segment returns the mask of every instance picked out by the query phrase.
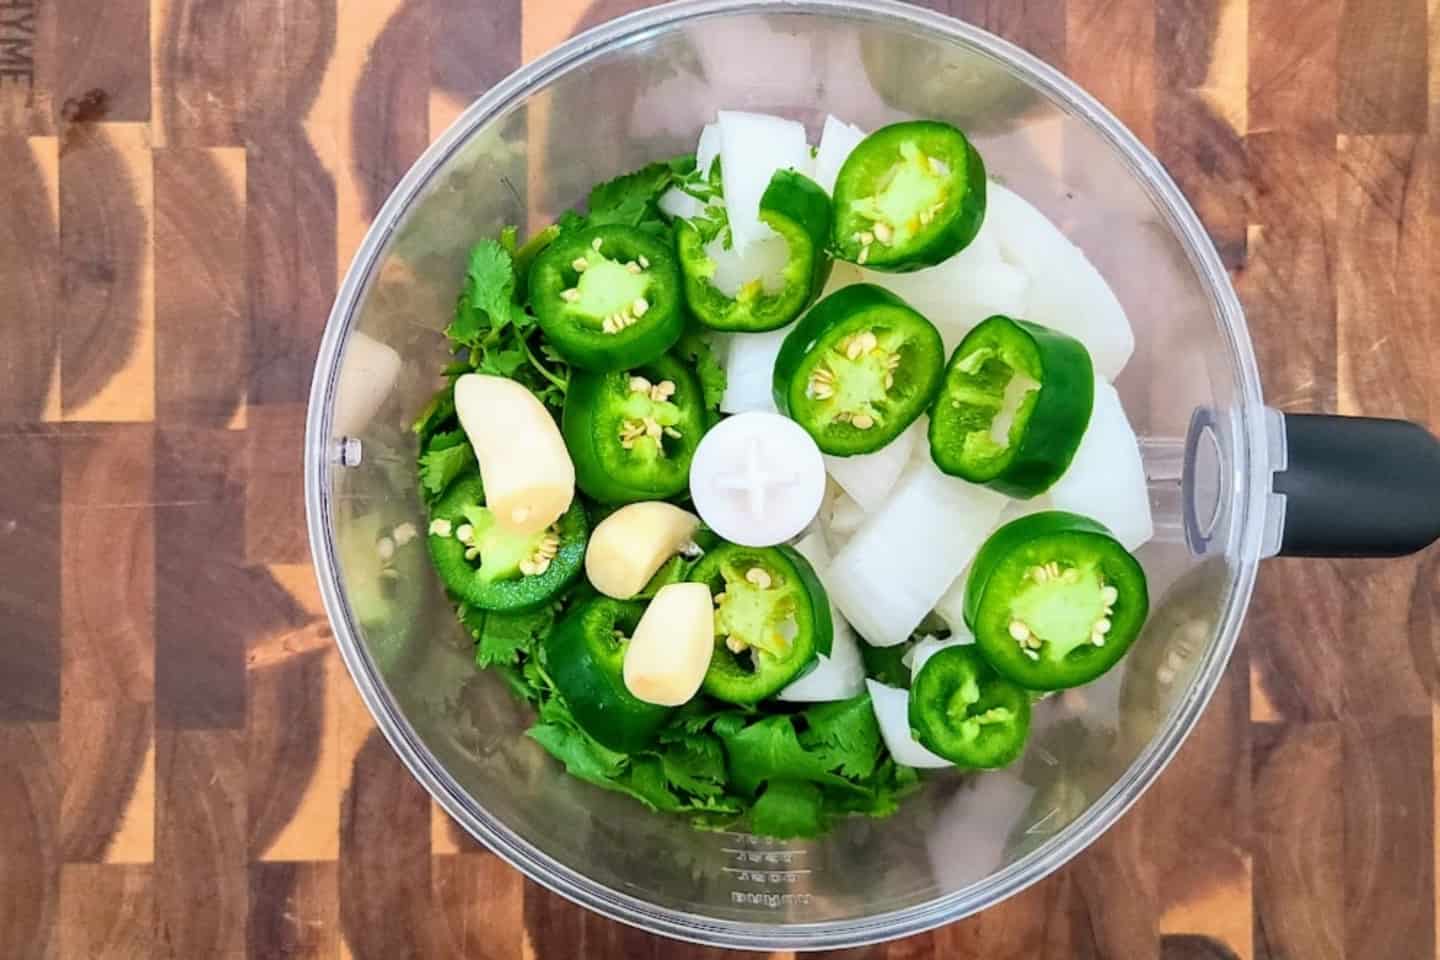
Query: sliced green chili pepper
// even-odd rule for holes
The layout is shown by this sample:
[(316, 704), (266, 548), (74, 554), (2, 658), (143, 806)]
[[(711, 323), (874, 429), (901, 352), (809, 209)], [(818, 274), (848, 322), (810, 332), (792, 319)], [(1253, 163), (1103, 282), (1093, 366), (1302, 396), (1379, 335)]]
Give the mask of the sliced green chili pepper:
[(666, 352), (683, 334), (685, 319), (681, 303), (680, 278), (674, 255), (666, 242), (634, 227), (613, 224), (582, 229), (557, 237), (535, 260), (528, 277), (531, 303), (548, 343), (565, 359), (579, 368), (605, 372), (650, 362)]
[(1121, 546), (1104, 526), (1086, 517), (1058, 511), (1030, 514), (1001, 527), (986, 541), (974, 560), (966, 585), (964, 617), (976, 637), (978, 648), (994, 669), (1012, 681), (1031, 690), (1056, 690), (1081, 685), (1103, 674), (1125, 654), (1140, 631), (1149, 609), (1146, 577), (1137, 560)]
[(948, 365), (943, 386), (930, 412), (929, 439), (933, 461), (943, 472), (976, 483), (982, 483), (1013, 497), (1028, 498), (1044, 492), (1058, 480), (1074, 458), (1090, 419), (1094, 393), (1094, 372), (1087, 349), (1076, 339), (1047, 327), (998, 315), (979, 324), (961, 341)]
[(689, 580), (707, 584), (716, 602), (715, 627), (716, 647), (702, 687), (707, 694), (730, 703), (752, 705), (774, 694), (817, 664), (816, 654), (830, 654), (834, 630), (827, 596), (811, 565), (798, 553), (788, 546), (752, 548), (725, 543), (707, 553), (692, 570)]
[(518, 536), (501, 528), (485, 505), (482, 478), (473, 471), (454, 482), (432, 509), (428, 543), (432, 559), (445, 585), (456, 598), (476, 608), (488, 610), (518, 610), (536, 607), (569, 586), (580, 575), (589, 531), (586, 515), (578, 500), (550, 528), (533, 535)]
[(775, 361), (773, 387), (776, 406), (804, 427), (826, 454), (847, 456), (878, 451), (906, 429), (930, 404), (940, 386), (944, 364), (944, 344), (936, 326), (893, 294), (872, 284), (853, 284), (831, 293), (805, 314), (786, 338)]
[(687, 490), (691, 459), (708, 424), (703, 395), (695, 372), (670, 353), (651, 362), (622, 371), (603, 373), (579, 371), (572, 374), (562, 417), (562, 432), (575, 467), (577, 484), (585, 494), (603, 503), (617, 504), (672, 497)]
[(544, 667), (582, 730), (608, 748), (628, 753), (646, 748), (671, 709), (641, 701), (630, 693), (623, 680), (623, 663), (628, 641), (643, 613), (644, 604), (624, 602), (597, 596), (577, 604), (543, 640)]
[(830, 199), (821, 186), (795, 171), (785, 170), (776, 172), (761, 199), (759, 218), (785, 240), (789, 256), (782, 273), (782, 287), (776, 292), (765, 291), (763, 278), (755, 278), (744, 284), (733, 299), (718, 289), (712, 282), (717, 265), (706, 253), (701, 232), (688, 222), (681, 221), (677, 235), (678, 255), (684, 278), (685, 296), (690, 309), (705, 326), (724, 331), (756, 332), (777, 329), (792, 321), (819, 294), (828, 279), (832, 262), (825, 248), (830, 234)]
[(973, 646), (955, 646), (944, 648), (930, 657), (914, 679), (909, 698), (909, 722), (919, 742), (931, 751), (965, 768), (996, 768), (1009, 764), (1022, 753), (1030, 725), (1030, 693), (996, 673)]
[(834, 248), (838, 257), (879, 271), (902, 272), (939, 264), (968, 245), (980, 229), (986, 207), (986, 174), (982, 158), (958, 128), (936, 121), (909, 121), (883, 127), (870, 134), (852, 151), (839, 172), (834, 193)]

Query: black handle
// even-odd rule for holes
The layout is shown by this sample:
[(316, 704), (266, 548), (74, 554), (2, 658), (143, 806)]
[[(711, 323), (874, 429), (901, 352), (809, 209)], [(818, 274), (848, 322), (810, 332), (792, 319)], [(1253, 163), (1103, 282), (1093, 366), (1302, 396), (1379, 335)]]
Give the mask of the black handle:
[(1440, 442), (1423, 427), (1408, 421), (1341, 416), (1284, 414), (1288, 466), (1274, 477), (1274, 490), (1286, 497), (1281, 555), (1332, 557), (1378, 557), (1397, 556), (1418, 551), (1440, 538)]

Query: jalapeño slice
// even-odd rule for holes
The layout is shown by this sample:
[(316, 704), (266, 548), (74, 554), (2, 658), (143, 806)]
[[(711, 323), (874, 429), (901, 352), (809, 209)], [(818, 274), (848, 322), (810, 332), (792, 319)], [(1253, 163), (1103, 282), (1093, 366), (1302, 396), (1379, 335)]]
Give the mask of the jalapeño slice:
[(623, 663), (628, 641), (643, 613), (644, 605), (594, 596), (572, 608), (543, 641), (544, 667), (579, 725), (599, 743), (616, 751), (631, 752), (647, 747), (669, 712), (669, 708), (643, 702), (630, 693), (623, 680)]
[(1149, 609), (1146, 577), (1137, 560), (1121, 546), (1104, 526), (1088, 518), (1057, 510), (1023, 516), (992, 533), (975, 558), (966, 584), (964, 618), (976, 637), (978, 649), (996, 671), (1028, 690), (1053, 690), (1073, 687), (1097, 678), (1121, 659), (1139, 633)]
[(704, 325), (716, 330), (748, 332), (770, 331), (786, 325), (817, 297), (828, 279), (832, 262), (826, 250), (830, 231), (831, 210), (829, 197), (818, 184), (791, 169), (776, 172), (761, 199), (760, 218), (784, 240), (789, 255), (782, 272), (782, 287), (777, 291), (766, 291), (762, 277), (747, 281), (732, 298), (713, 285), (716, 263), (706, 252), (700, 231), (687, 221), (681, 221), (677, 235), (677, 251), (684, 280), (685, 298), (691, 310)]
[(960, 766), (985, 769), (1005, 766), (1017, 758), (1023, 750), (1030, 725), (1030, 693), (993, 670), (973, 645), (947, 647), (929, 658), (913, 681), (909, 702), (909, 724), (922, 746)]
[(1088, 352), (1078, 340), (1041, 325), (997, 315), (985, 320), (966, 335), (950, 360), (942, 387), (930, 412), (929, 439), (933, 461), (944, 473), (987, 485), (1013, 497), (1028, 498), (1044, 492), (1060, 478), (1071, 462), (1088, 425), (1094, 399), (1094, 373)]
[(817, 303), (788, 334), (775, 361), (773, 387), (776, 406), (808, 431), (824, 453), (841, 456), (869, 453), (882, 448), (906, 429), (931, 403), (942, 380), (945, 347), (936, 326), (896, 296), (875, 285), (861, 283), (841, 288)]
[(577, 484), (584, 493), (601, 503), (616, 504), (673, 497), (688, 489), (690, 462), (708, 424), (702, 391), (694, 371), (670, 353), (649, 363), (619, 371), (604, 373), (581, 371), (573, 372), (562, 416), (562, 432), (575, 467)]
[(679, 271), (668, 243), (634, 227), (613, 224), (582, 229), (559, 236), (535, 258), (528, 281), (532, 307), (549, 344), (569, 362), (582, 369), (606, 372), (650, 362), (669, 350), (684, 332), (685, 319), (681, 301)]
[(549, 528), (532, 535), (517, 535), (501, 527), (484, 504), (484, 491), (479, 473), (472, 472), (455, 481), (432, 509), (427, 541), (431, 556), (445, 586), (456, 598), (473, 607), (486, 610), (522, 610), (539, 606), (570, 585), (581, 573), (589, 531), (588, 518), (578, 500)]
[(817, 663), (817, 654), (830, 654), (834, 634), (828, 598), (813, 568), (798, 552), (787, 546), (752, 548), (725, 543), (707, 553), (692, 571), (689, 580), (707, 584), (715, 601), (715, 651), (703, 684), (705, 694), (735, 704), (752, 705), (778, 692)]
[(833, 247), (838, 257), (878, 271), (902, 272), (939, 264), (968, 245), (980, 229), (986, 207), (986, 173), (981, 157), (958, 128), (936, 121), (909, 121), (883, 127), (870, 134), (852, 151), (838, 173), (834, 194)]

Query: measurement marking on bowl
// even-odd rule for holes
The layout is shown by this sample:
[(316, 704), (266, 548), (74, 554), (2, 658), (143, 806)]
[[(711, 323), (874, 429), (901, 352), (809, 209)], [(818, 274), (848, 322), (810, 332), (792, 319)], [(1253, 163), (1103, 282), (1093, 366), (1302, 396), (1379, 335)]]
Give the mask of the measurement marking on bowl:
[(764, 884), (774, 885), (795, 883), (814, 872), (808, 869), (790, 870), (769, 870), (726, 867), (722, 870), (728, 874), (732, 875), (739, 881), (746, 881)]
[(784, 906), (807, 906), (812, 903), (812, 895), (807, 893), (784, 894), (738, 891), (731, 890), (730, 897), (733, 905), (762, 906), (773, 909), (777, 909)]
[(735, 850), (726, 852), (731, 852), (736, 863), (743, 864), (768, 864), (774, 866), (789, 866), (793, 864), (795, 854), (807, 852), (800, 850), (763, 851), (759, 850)]

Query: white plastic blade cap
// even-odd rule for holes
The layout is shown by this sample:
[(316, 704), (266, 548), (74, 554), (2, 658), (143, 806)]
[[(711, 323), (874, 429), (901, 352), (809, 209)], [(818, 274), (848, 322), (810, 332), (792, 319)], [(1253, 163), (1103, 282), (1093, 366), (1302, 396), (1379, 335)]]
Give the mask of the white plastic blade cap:
[(811, 436), (795, 422), (774, 413), (752, 412), (730, 417), (711, 429), (702, 440), (694, 456), (690, 476), (691, 495), (700, 518), (723, 539), (746, 546), (768, 546), (787, 541), (805, 529), (816, 516), (824, 496), (825, 476), (822, 458)]

